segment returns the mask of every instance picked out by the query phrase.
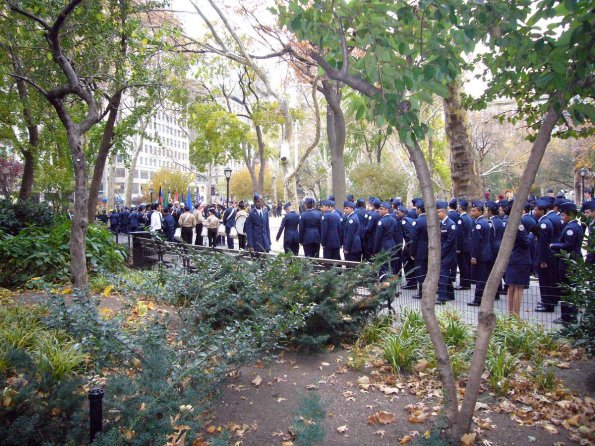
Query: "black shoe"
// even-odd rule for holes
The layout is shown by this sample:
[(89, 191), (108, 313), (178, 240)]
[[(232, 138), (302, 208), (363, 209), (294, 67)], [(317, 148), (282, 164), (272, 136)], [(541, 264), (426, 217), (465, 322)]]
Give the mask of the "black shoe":
[(409, 290), (413, 289), (417, 289), (417, 285), (415, 284), (411, 285), (402, 286), (402, 289)]
[(455, 297), (451, 297), (447, 298), (447, 301), (454, 301), (455, 299)]
[(435, 303), (437, 305), (445, 305), (447, 301), (445, 300), (437, 299)]
[(471, 302), (467, 302), (467, 305), (470, 306), (480, 306), (481, 304), (481, 302), (473, 301)]
[(454, 289), (457, 290), (470, 290), (470, 286), (455, 286)]
[(422, 296), (418, 294), (414, 295), (413, 294), (412, 298), (417, 299), (422, 299)]
[(500, 299), (499, 295), (497, 293), (494, 299), (495, 301), (499, 301)]
[(544, 306), (542, 307), (538, 307), (534, 310), (537, 312), (543, 312), (552, 313), (555, 311), (554, 307)]

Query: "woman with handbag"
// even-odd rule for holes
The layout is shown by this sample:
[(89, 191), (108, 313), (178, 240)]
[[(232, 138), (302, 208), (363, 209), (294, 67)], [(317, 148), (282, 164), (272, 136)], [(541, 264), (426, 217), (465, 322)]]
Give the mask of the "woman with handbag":
[(207, 234), (209, 245), (211, 247), (215, 247), (216, 242), (218, 234), (218, 230), (220, 221), (216, 216), (214, 207), (209, 209), (209, 214), (206, 220)]
[(248, 216), (248, 214), (245, 209), (245, 205), (243, 201), (238, 204), (238, 210), (237, 215), (235, 221), (235, 230), (237, 231), (237, 235), (239, 247), (239, 249), (245, 249), (246, 245), (246, 236), (244, 228), (245, 222)]

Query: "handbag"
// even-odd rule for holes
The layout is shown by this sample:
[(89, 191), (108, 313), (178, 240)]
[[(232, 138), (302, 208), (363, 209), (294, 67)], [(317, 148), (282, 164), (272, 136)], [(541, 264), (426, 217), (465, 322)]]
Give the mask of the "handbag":
[(218, 230), (217, 234), (220, 236), (226, 236), (225, 225), (221, 223), (218, 228)]
[(238, 237), (238, 233), (236, 228), (234, 227), (232, 227), (230, 231), (230, 237), (236, 239)]

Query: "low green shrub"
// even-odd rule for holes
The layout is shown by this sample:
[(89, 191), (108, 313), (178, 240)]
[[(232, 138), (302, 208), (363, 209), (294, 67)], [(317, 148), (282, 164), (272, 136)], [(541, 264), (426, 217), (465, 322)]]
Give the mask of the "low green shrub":
[(53, 211), (46, 202), (37, 203), (31, 200), (22, 201), (22, 200), (14, 202), (8, 199), (0, 199), (0, 231), (9, 234), (16, 235), (19, 231), (27, 226), (38, 226), (47, 228), (53, 225), (55, 216)]
[[(34, 277), (43, 277), (45, 281), (68, 281), (70, 277), (70, 241), (71, 221), (65, 221), (48, 228), (44, 227), (32, 226), (23, 229), (16, 235), (0, 234), (0, 258), (4, 259), (0, 266), (0, 286), (22, 286)], [(96, 225), (90, 225), (87, 233), (86, 254), (88, 266), (92, 271), (102, 268), (106, 270), (117, 271), (124, 263), (127, 255), (125, 249), (113, 242), (111, 234), (106, 229)]]
[(383, 350), (384, 356), (396, 373), (403, 371), (411, 371), (413, 366), (421, 356), (421, 348), (418, 337), (412, 336), (404, 336), (402, 332), (394, 334), (388, 334), (382, 338), (380, 346)]
[(510, 387), (511, 380), (518, 367), (519, 357), (511, 353), (507, 350), (506, 345), (497, 344), (490, 346), (486, 360), (486, 369), (489, 373), (488, 382), (492, 391), (500, 395), (506, 395)]

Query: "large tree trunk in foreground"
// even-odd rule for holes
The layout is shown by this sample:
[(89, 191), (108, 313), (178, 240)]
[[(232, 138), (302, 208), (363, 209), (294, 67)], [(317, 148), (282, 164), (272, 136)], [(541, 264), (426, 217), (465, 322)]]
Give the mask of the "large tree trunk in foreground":
[[(19, 200), (26, 200), (31, 197), (34, 178), (34, 169), (35, 161), (32, 150), (38, 146), (39, 142), (39, 128), (34, 122), (33, 116), (30, 109), (29, 96), (27, 85), (23, 79), (18, 79), (16, 82), (19, 96), (22, 106), (23, 115), (25, 119), (25, 123), (27, 127), (29, 148), (21, 148), (20, 151), (24, 159), (24, 166), (19, 193)], [(13, 66), (18, 74), (23, 74), (20, 63), (12, 52), (13, 60)]]
[[(494, 304), (494, 298), (497, 290), (507, 266), (523, 211), (526, 198), (534, 181), (553, 130), (560, 117), (560, 113), (551, 104), (531, 149), (531, 153), (524, 171), (521, 180), (505, 231), (499, 252), (485, 287), (478, 316), (478, 325), (475, 346), (467, 381), (464, 399), (451, 436), (456, 442), (463, 435), (471, 430), (472, 417), (474, 412), (484, 369), (489, 341), (495, 325)], [(563, 99), (563, 94), (555, 95), (554, 101), (560, 101), (558, 110), (563, 110), (566, 103)]]
[(346, 132), (345, 120), (343, 112), (341, 108), (341, 101), (342, 93), (340, 88), (335, 81), (322, 81), (323, 86), (322, 91), (327, 102), (327, 133), (331, 158), (332, 184), (332, 192), (335, 197), (336, 207), (341, 210), (346, 197), (346, 185), (344, 155)]
[(454, 82), (449, 85), (449, 97), (443, 99), (445, 120), (445, 129), (451, 152), (451, 175), (453, 186), (454, 197), (464, 197), (471, 199), (483, 197), (481, 178), (479, 168), (479, 163), (469, 135), (467, 116), (467, 110), (464, 109), (461, 103), (461, 98), (460, 83)]
[(422, 299), (421, 306), (423, 317), (435, 350), (438, 363), (438, 368), (443, 385), (444, 397), (444, 403), (447, 419), (451, 425), (455, 422), (458, 411), (458, 403), (455, 378), (453, 373), (447, 348), (435, 314), (435, 298), (439, 280), (441, 252), (439, 223), (436, 208), (436, 204), (430, 172), (422, 151), (416, 140), (414, 146), (406, 145), (408, 151), (417, 173), (427, 216), (428, 246), (428, 272), (422, 287)]
[[(35, 161), (33, 155), (31, 151), (23, 149), (21, 153), (24, 159), (24, 167), (21, 182), (19, 193), (19, 200), (26, 200), (30, 198), (32, 193), (32, 189), (34, 177), (34, 167)], [(37, 130), (37, 127), (34, 128)]]

